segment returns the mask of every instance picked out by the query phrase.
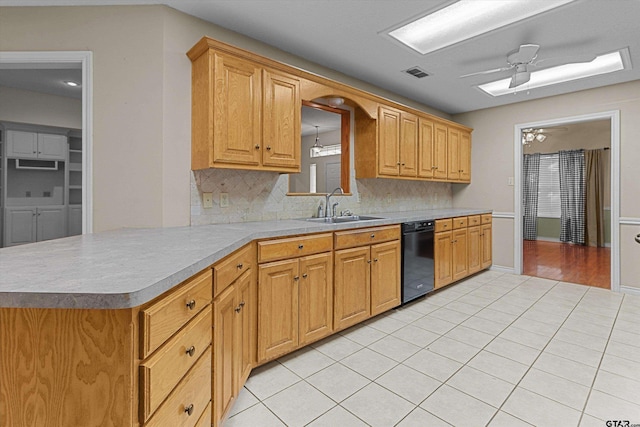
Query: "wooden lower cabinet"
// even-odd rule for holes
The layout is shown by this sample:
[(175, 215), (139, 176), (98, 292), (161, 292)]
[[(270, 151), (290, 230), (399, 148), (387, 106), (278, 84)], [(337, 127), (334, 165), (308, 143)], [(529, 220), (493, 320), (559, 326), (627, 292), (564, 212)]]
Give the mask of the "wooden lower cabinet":
[(336, 330), (343, 329), (365, 320), (370, 317), (370, 280), (371, 274), (370, 263), (370, 247), (362, 247), (339, 250), (335, 252), (334, 317), (334, 325)]
[(452, 280), (455, 281), (462, 279), (468, 275), (468, 245), (467, 228), (453, 230), (452, 235)]
[(446, 231), (444, 232), (439, 232), (434, 234), (434, 287), (437, 289), (453, 282), (452, 269), (452, 231)]
[(315, 341), (330, 334), (333, 330), (332, 314), (333, 306), (332, 253), (327, 252), (292, 259), (261, 264), (259, 268), (259, 320), (258, 361), (263, 362), (290, 352), (302, 345)]
[(474, 226), (468, 228), (467, 232), (468, 244), (468, 273), (471, 274), (475, 273), (479, 271), (483, 268), (481, 259), (482, 255), (482, 245), (481, 226)]
[(490, 267), (492, 264), (492, 225), (490, 222), (481, 226), (481, 268), (484, 269)]
[(392, 241), (371, 246), (371, 256), (372, 260), (371, 269), (371, 315), (373, 316), (391, 309), (399, 305), (400, 301), (400, 293), (401, 273), (400, 269), (401, 249), (400, 241)]

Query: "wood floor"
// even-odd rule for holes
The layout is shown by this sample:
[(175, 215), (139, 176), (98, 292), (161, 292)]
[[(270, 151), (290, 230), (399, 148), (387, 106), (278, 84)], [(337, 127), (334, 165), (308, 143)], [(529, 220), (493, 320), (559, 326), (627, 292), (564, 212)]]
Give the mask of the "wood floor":
[(610, 289), (610, 248), (600, 248), (555, 242), (525, 240), (523, 246), (523, 273), (527, 275)]

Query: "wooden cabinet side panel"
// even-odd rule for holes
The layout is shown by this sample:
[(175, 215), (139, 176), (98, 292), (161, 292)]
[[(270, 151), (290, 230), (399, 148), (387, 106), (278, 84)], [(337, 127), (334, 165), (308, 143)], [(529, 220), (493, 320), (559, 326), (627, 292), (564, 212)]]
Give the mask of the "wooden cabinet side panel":
[(434, 123), (424, 118), (419, 118), (418, 137), (418, 146), (417, 151), (418, 155), (417, 176), (425, 178), (432, 178), (434, 175), (435, 166), (434, 157), (435, 148), (434, 139)]
[(333, 262), (331, 253), (326, 253), (305, 257), (300, 259), (299, 312), (299, 344), (303, 345), (317, 340), (330, 334), (333, 329)]
[(334, 330), (344, 329), (370, 317), (370, 246), (360, 248), (346, 249), (335, 252), (334, 289)]
[(373, 119), (365, 112), (361, 108), (355, 107), (355, 120), (354, 163), (356, 175), (357, 178), (373, 178), (377, 176), (377, 171), (376, 148), (378, 131), (377, 120)]
[(138, 398), (134, 391), (137, 387), (135, 359), (137, 338), (134, 310), (44, 309), (17, 309), (1, 308), (0, 314), (0, 417), (3, 426), (81, 426), (91, 420), (92, 425), (107, 425), (130, 426), (137, 422)]
[(198, 170), (210, 168), (213, 163), (213, 122), (214, 70), (213, 53), (209, 51), (192, 62), (192, 123), (191, 130), (192, 134), (191, 151), (191, 166), (192, 170)]
[(400, 241), (394, 241), (371, 246), (372, 269), (371, 276), (371, 316), (381, 313), (397, 306), (400, 304), (400, 297), (401, 277), (400, 264), (401, 248)]

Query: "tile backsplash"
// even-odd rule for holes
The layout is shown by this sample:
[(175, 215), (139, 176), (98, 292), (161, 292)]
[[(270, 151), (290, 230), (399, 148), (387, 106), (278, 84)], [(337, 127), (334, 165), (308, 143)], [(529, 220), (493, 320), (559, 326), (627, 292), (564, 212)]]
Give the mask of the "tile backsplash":
[[(219, 169), (192, 171), (191, 184), (191, 225), (197, 225), (299, 218), (315, 216), (319, 204), (324, 202), (324, 196), (287, 196), (288, 186), (288, 175), (268, 172)], [(356, 214), (368, 214), (436, 208), (448, 208), (452, 206), (452, 197), (451, 184), (445, 183), (395, 180), (391, 179), (356, 179), (351, 177), (351, 196), (337, 196), (331, 200), (339, 202), (337, 212), (348, 209)], [(213, 192), (213, 208), (204, 208), (202, 201), (203, 192)], [(228, 193), (229, 207), (220, 207), (220, 193)]]

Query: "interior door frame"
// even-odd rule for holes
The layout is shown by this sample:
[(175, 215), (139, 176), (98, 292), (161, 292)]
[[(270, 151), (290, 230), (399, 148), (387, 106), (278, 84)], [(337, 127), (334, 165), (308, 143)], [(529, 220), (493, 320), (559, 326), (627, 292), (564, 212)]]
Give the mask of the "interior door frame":
[(523, 161), (522, 134), (523, 129), (535, 127), (548, 127), (607, 119), (610, 120), (611, 126), (610, 139), (611, 163), (611, 291), (620, 292), (620, 243), (619, 239), (620, 219), (620, 110), (608, 111), (569, 117), (519, 124), (514, 125), (514, 210), (515, 214), (514, 229), (514, 270), (516, 274), (523, 274), (523, 240), (522, 233), (523, 221), (522, 214), (523, 210), (522, 201), (522, 177)]
[(80, 65), (82, 70), (82, 132), (83, 148), (82, 159), (83, 163), (82, 178), (82, 234), (93, 233), (93, 194), (92, 190), (93, 164), (93, 127), (92, 100), (93, 96), (92, 77), (93, 57), (91, 51), (51, 51), (35, 52), (0, 52), (0, 68), (62, 68), (66, 66), (73, 67)]

